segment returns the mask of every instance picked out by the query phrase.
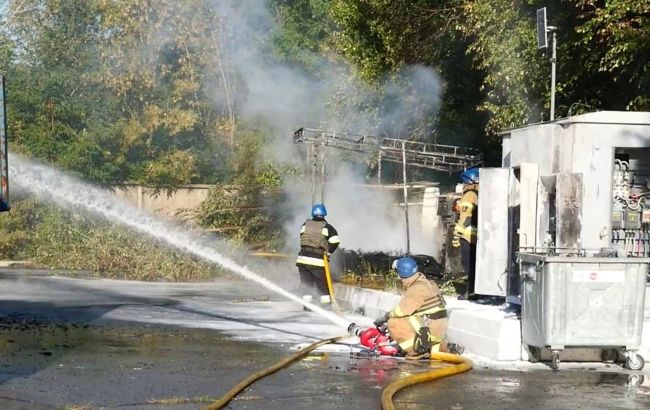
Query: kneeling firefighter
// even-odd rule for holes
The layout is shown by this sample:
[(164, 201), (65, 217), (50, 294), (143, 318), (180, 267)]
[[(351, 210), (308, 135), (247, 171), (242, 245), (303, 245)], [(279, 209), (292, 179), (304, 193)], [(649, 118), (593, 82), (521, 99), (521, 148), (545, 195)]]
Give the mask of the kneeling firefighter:
[(427, 279), (424, 274), (419, 272), (417, 263), (412, 257), (404, 257), (397, 260), (394, 265), (405, 289), (405, 293), (396, 307), (373, 323), (379, 328), (386, 325), (389, 335), (398, 345), (403, 354), (408, 358), (420, 358), (429, 356), (431, 352), (447, 352), (447, 344), (445, 338), (448, 321), (445, 301), (436, 283)]

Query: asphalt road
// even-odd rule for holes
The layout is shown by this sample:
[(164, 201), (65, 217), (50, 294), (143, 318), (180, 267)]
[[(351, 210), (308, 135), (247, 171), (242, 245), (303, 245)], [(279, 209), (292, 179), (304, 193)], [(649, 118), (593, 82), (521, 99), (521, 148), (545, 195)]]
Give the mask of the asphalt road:
[[(225, 280), (207, 284), (174, 284), (75, 279), (45, 276), (34, 271), (2, 270), (0, 276), (0, 409), (196, 409), (219, 397), (248, 374), (271, 364), (290, 353), (295, 344), (340, 334), (342, 330), (314, 313), (307, 313), (294, 303), (278, 300), (264, 290), (243, 282)], [(479, 364), (472, 372), (412, 388), (398, 394), (395, 401), (397, 408), (420, 409), (541, 409), (650, 408), (650, 388), (642, 375), (625, 372), (617, 365), (570, 368), (555, 373), (545, 367), (523, 368), (519, 366)], [(426, 362), (411, 363), (391, 358), (376, 359), (358, 356), (342, 344), (332, 352), (318, 352), (254, 384), (228, 406), (233, 409), (379, 409), (381, 389), (397, 377), (427, 369), (432, 365)]]

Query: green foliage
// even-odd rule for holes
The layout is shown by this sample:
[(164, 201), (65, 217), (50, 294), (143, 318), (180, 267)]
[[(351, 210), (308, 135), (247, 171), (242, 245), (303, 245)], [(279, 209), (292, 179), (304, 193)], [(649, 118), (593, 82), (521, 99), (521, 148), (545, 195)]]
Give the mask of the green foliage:
[(323, 58), (321, 53), (328, 53), (330, 33), (334, 30), (334, 25), (330, 15), (330, 0), (271, 0), (276, 12), (276, 20), (282, 29), (274, 35), (273, 41), (274, 47), (279, 57), (287, 61), (300, 63), (304, 67), (316, 72), (318, 64), (322, 62)]
[(295, 173), (293, 168), (281, 168), (260, 158), (263, 146), (262, 141), (257, 132), (249, 132), (241, 136), (232, 157), (233, 178), (231, 184), (218, 184), (210, 189), (208, 196), (201, 206), (198, 221), (202, 227), (214, 230), (237, 241), (264, 247), (268, 250), (279, 250), (284, 242), (282, 225), (285, 219), (279, 213), (277, 204), (283, 202), (283, 195), (280, 189), (283, 177)]
[(479, 90), (484, 74), (473, 68), (471, 58), (465, 53), (469, 43), (461, 31), (462, 14), (460, 9), (461, 1), (408, 0), (404, 1), (376, 0), (354, 0), (350, 1), (334, 0), (332, 4), (332, 14), (339, 28), (333, 35), (336, 48), (357, 66), (361, 75), (371, 81), (383, 79), (386, 74), (396, 73), (406, 65), (420, 65), (435, 68), (441, 76), (443, 88), (440, 108), (436, 117), (428, 120), (434, 123), (434, 134), (421, 139), (457, 145), (486, 146), (483, 137), (487, 116), (475, 109), (485, 97)]
[(153, 8), (151, 1), (93, 0), (15, 0), (6, 2), (7, 13), (1, 21), (0, 69), (8, 78), (10, 132), (14, 149), (84, 175), (93, 180), (107, 183), (140, 182), (168, 188), (192, 182), (211, 181), (219, 171), (212, 165), (213, 157), (228, 149), (218, 143), (225, 134), (222, 117), (226, 114), (202, 93), (202, 87), (209, 87), (222, 77), (212, 62), (217, 47), (214, 36), (205, 39), (205, 31), (215, 30), (214, 15), (204, 12), (209, 3), (190, 1), (158, 1)]
[[(200, 219), (203, 226), (212, 229), (234, 228), (223, 232), (243, 242), (277, 243), (282, 220), (274, 208), (283, 199), (276, 189), (293, 170), (265, 161), (260, 152), (268, 137), (257, 118), (243, 118), (240, 112), (246, 88), (227, 51), (237, 46), (220, 13), (219, 2), (187, 0), (5, 0), (0, 18), (0, 72), (8, 77), (10, 148), (72, 171), (96, 182), (111, 184), (135, 182), (169, 189), (192, 182), (219, 183), (204, 205)], [(255, 35), (267, 59), (299, 67), (317, 80), (333, 67), (341, 74), (338, 89), (323, 108), (332, 114), (329, 122), (352, 128), (352, 122), (382, 123), (381, 102), (367, 100), (366, 94), (380, 95), (382, 85), (389, 84), (406, 91), (417, 89), (418, 84), (399, 83), (400, 75), (413, 66), (433, 67), (440, 77), (443, 89), (438, 115), (427, 114), (408, 131), (415, 137), (440, 143), (479, 146), (484, 150), (490, 164), (499, 162), (500, 141), (493, 136), (502, 129), (548, 119), (550, 88), (549, 51), (537, 51), (535, 36), (535, 10), (545, 6), (558, 38), (557, 117), (588, 110), (650, 110), (650, 1), (628, 0), (271, 0), (269, 10), (282, 30), (266, 27)], [(57, 248), (69, 255), (90, 250), (73, 245), (73, 231), (56, 231), (56, 221), (68, 217), (36, 206), (29, 212), (14, 212), (3, 219), (0, 250), (9, 257), (35, 256), (56, 266), (53, 254)], [(93, 239), (101, 231), (115, 240), (128, 241), (117, 232), (85, 223), (79, 232)], [(257, 17), (256, 10), (243, 10), (251, 2), (231, 2), (243, 19)], [(22, 226), (31, 226), (41, 236), (35, 241)], [(346, 108), (364, 118), (343, 119)], [(65, 246), (46, 248), (58, 235)], [(414, 111), (427, 104), (413, 100)], [(353, 69), (342, 68), (342, 61), (353, 63)]]
[(85, 270), (102, 277), (148, 280), (191, 281), (208, 279), (221, 273), (218, 268), (171, 248), (160, 242), (147, 239), (127, 229), (113, 225), (107, 222), (68, 212), (29, 200), (14, 201), (12, 212), (0, 216), (0, 259), (30, 260), (36, 264), (54, 269), (74, 269)]

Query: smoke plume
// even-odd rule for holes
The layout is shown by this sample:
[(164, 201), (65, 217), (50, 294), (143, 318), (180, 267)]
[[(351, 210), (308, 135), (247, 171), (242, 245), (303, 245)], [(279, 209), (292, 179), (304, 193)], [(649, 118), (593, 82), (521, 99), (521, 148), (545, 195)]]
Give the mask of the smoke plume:
[[(425, 139), (431, 135), (441, 93), (441, 85), (437, 74), (430, 68), (420, 66), (405, 67), (376, 84), (369, 85), (356, 77), (352, 68), (339, 58), (313, 56), (321, 62), (317, 75), (309, 75), (304, 70), (273, 59), (269, 39), (280, 30), (265, 0), (221, 0), (214, 3), (230, 42), (224, 57), (239, 80), (241, 92), (238, 97), (239, 114), (247, 121), (261, 121), (272, 129), (275, 134), (264, 153), (279, 162), (303, 167), (307, 172), (303, 180), (292, 180), (284, 187), (290, 200), (282, 206), (289, 216), (285, 229), (292, 249), (297, 249), (297, 230), (310, 212), (312, 197), (305, 151), (292, 143), (291, 132), (301, 127), (320, 128), (361, 134), (390, 136), (394, 138)], [(353, 166), (337, 159), (338, 153), (328, 149), (327, 179), (325, 203), (331, 216), (330, 221), (338, 229), (345, 248), (368, 251), (375, 250), (397, 251), (406, 249), (405, 227), (403, 208), (397, 207), (398, 195), (383, 190), (359, 188), (367, 182), (363, 172), (355, 171)], [(434, 232), (420, 232), (420, 220), (417, 206), (411, 206), (411, 251), (436, 255), (433, 240)], [(352, 154), (350, 160), (366, 160), (358, 154)]]

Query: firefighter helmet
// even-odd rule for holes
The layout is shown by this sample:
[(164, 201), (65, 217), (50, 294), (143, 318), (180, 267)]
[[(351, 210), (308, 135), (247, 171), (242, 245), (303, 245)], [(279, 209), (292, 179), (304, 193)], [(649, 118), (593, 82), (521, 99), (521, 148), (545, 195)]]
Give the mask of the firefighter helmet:
[(466, 170), (462, 173), (460, 177), (461, 181), (465, 184), (471, 184), (478, 183), (479, 181), (479, 168), (475, 167), (473, 167)]
[(397, 260), (395, 264), (395, 268), (400, 278), (405, 279), (410, 277), (414, 275), (418, 270), (418, 266), (416, 261), (411, 257), (404, 257)]
[(312, 207), (311, 214), (312, 218), (317, 217), (324, 217), (327, 215), (327, 211), (324, 205), (322, 204), (317, 204)]

